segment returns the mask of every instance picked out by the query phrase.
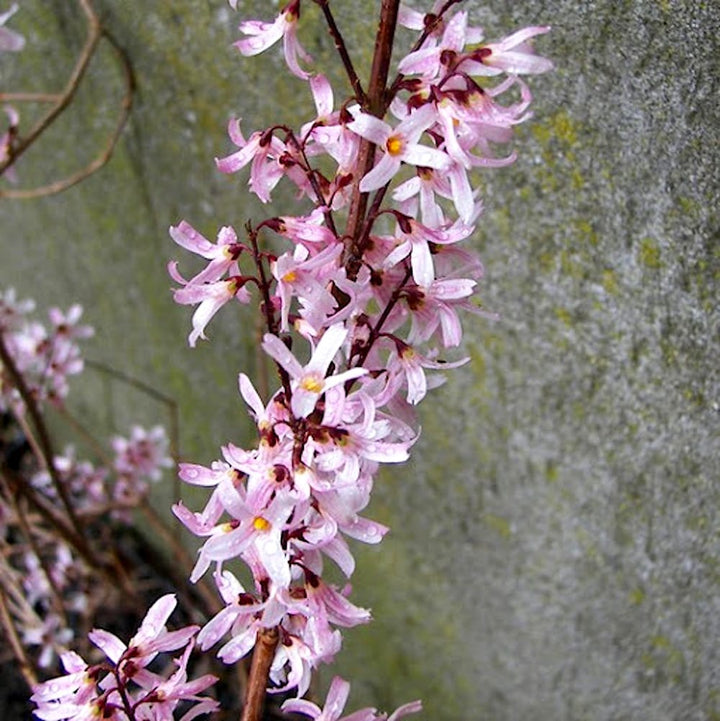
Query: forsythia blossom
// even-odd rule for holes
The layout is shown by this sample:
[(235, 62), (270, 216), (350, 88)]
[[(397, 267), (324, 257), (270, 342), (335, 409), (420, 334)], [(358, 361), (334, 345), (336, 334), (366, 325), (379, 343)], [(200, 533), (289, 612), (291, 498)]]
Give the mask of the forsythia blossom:
[[(469, 359), (443, 357), (462, 342), (461, 310), (480, 311), (472, 299), (483, 269), (473, 252), (459, 246), (475, 232), (482, 209), (476, 174), (513, 163), (516, 153), (505, 149), (516, 125), (530, 118), (531, 92), (520, 75), (546, 72), (552, 63), (535, 54), (530, 42), (550, 29), (536, 25), (489, 43), (463, 10), (450, 15), (451, 3), (435, 2), (426, 14), (402, 5), (398, 24), (422, 33), (412, 52), (398, 62), (396, 81), (376, 98), (366, 96), (346, 57), (334, 22), (328, 21), (355, 94), (338, 103), (326, 77), (300, 66), (312, 61), (297, 40), (301, 0), (291, 0), (272, 21), (242, 21), (237, 47), (243, 55), (259, 54), (281, 40), (289, 72), (307, 82), (316, 112), (296, 129), (280, 124), (244, 135), (238, 118), (230, 122), (227, 135), (236, 149), (215, 162), (223, 174), (248, 173), (249, 190), (267, 204), (280, 183), (288, 183), (312, 210), (247, 224), (243, 240), (231, 226), (222, 226), (214, 244), (184, 220), (169, 230), (174, 243), (205, 260), (205, 267), (188, 280), (170, 263), (176, 303), (195, 306), (189, 342), (194, 347), (216, 313), (233, 299), (245, 304), (257, 297), (266, 331), (258, 345), (275, 365), (280, 384), (264, 398), (241, 373), (238, 386), (256, 424), (257, 444), (248, 450), (228, 442), (211, 465), (180, 464), (180, 479), (210, 491), (204, 508), (196, 512), (178, 502), (173, 513), (202, 542), (191, 577), (193, 583), (210, 571), (223, 606), (201, 629), (196, 640), (203, 651), (219, 645), (218, 656), (228, 664), (245, 657), (270, 630), (276, 640), (269, 663), (269, 690), (307, 692), (313, 669), (332, 660), (341, 646), (341, 629), (368, 622), (371, 614), (350, 601), (354, 559), (347, 539), (378, 544), (389, 529), (364, 515), (380, 465), (405, 462), (420, 430), (414, 406), (445, 379), (436, 371), (460, 366)], [(39, 718), (59, 719), (83, 709), (105, 710), (127, 692), (137, 703), (167, 704), (168, 715), (179, 698), (198, 700), (198, 710), (210, 707), (196, 696), (206, 683), (185, 681), (186, 648), (176, 674), (162, 682), (146, 669), (155, 653), (189, 644), (195, 631), (160, 633), (171, 604), (167, 597), (156, 605), (129, 648), (106, 632), (95, 631), (92, 638), (115, 666), (117, 674), (96, 685), (96, 674), (75, 657), (66, 657), (67, 679), (35, 690)], [(350, 685), (338, 677), (332, 681), (325, 708), (299, 698), (285, 702), (284, 709), (321, 721), (394, 721), (421, 709), (418, 701), (400, 707), (389, 717), (367, 708), (341, 718)], [(248, 566), (251, 582), (243, 586), (230, 569), (239, 561)], [(338, 584), (330, 582), (324, 568), (329, 559), (344, 577)], [(121, 690), (124, 678), (141, 686), (138, 691)]]
[[(120, 721), (164, 721), (174, 718), (174, 711), (179, 704), (191, 705), (179, 721), (187, 721), (215, 710), (219, 704), (215, 700), (199, 695), (216, 681), (216, 677), (207, 674), (189, 682), (187, 668), (198, 626), (191, 626), (168, 632), (165, 625), (176, 604), (175, 597), (171, 594), (162, 597), (150, 608), (138, 631), (128, 645), (109, 632), (97, 628), (89, 634), (91, 641), (105, 654), (107, 661), (89, 667), (77, 653), (67, 652), (61, 657), (67, 675), (37, 685), (31, 698), (37, 706), (34, 712), (39, 719), (50, 721), (102, 718), (111, 718)], [(146, 667), (161, 653), (177, 652), (182, 651), (163, 672), (151, 671)]]
[[(267, 203), (279, 182), (286, 180), (315, 206), (307, 215), (275, 217), (247, 229), (248, 242), (238, 242), (233, 231), (222, 229), (214, 246), (184, 221), (170, 230), (175, 243), (209, 261), (205, 269), (188, 282), (170, 265), (171, 276), (183, 286), (174, 292), (177, 303), (200, 303), (193, 319), (192, 346), (218, 308), (240, 288), (247, 303), (251, 286), (258, 288), (268, 329), (260, 346), (277, 366), (282, 385), (264, 402), (242, 373), (239, 385), (257, 423), (258, 446), (247, 451), (228, 443), (211, 467), (183, 463), (179, 475), (187, 482), (213, 489), (204, 510), (195, 513), (178, 503), (174, 513), (191, 532), (204, 539), (191, 580), (210, 570), (226, 607), (201, 630), (198, 643), (205, 649), (223, 640), (218, 656), (230, 663), (249, 653), (262, 629), (277, 628), (280, 638), (269, 676), (276, 691), (296, 687), (299, 696), (306, 691), (312, 669), (333, 657), (340, 645), (339, 629), (368, 621), (369, 613), (348, 601), (349, 587), (336, 587), (323, 580), (325, 559), (331, 559), (348, 578), (355, 567), (346, 538), (377, 544), (388, 529), (362, 516), (380, 464), (404, 462), (419, 431), (412, 407), (444, 379), (428, 372), (457, 367), (469, 359), (442, 360), (442, 352), (461, 344), (460, 310), (479, 310), (470, 300), (483, 269), (472, 253), (456, 246), (474, 232), (483, 205), (472, 187), (475, 171), (513, 163), (515, 152), (498, 155), (494, 147), (509, 142), (515, 125), (529, 118), (530, 91), (518, 75), (546, 72), (552, 64), (534, 53), (529, 41), (550, 29), (543, 26), (527, 28), (498, 41), (485, 43), (483, 29), (471, 25), (464, 10), (451, 16), (439, 1), (427, 15), (402, 6), (400, 24), (425, 32), (420, 46), (400, 61), (389, 104), (390, 119), (379, 118), (358, 100), (334, 111), (334, 95), (326, 76), (301, 69), (297, 57), (311, 61), (296, 39), (301, 0), (292, 0), (272, 22), (246, 21), (239, 26), (245, 37), (235, 44), (245, 56), (260, 53), (282, 38), (286, 63), (293, 74), (308, 81), (317, 114), (296, 131), (281, 125), (244, 137), (238, 120), (230, 121), (229, 137), (238, 150), (216, 162), (221, 173), (237, 173), (249, 166), (249, 189)], [(338, 720), (350, 685), (335, 678), (324, 711), (308, 701), (288, 701), (284, 707), (322, 721)], [(373, 208), (360, 227), (342, 229), (354, 182), (358, 193), (376, 194)], [(263, 254), (258, 247), (260, 232), (275, 233), (291, 245), (278, 255)], [(254, 584), (243, 588), (225, 565), (239, 557), (251, 569)], [(359, 164), (361, 145), (374, 147), (374, 164), (364, 170)], [(387, 719), (368, 708), (346, 718), (358, 721)], [(395, 221), (394, 235), (381, 234), (380, 217)], [(393, 720), (420, 708), (412, 703), (389, 717)], [(240, 271), (241, 256), (256, 267), (254, 271)]]
[[(178, 503), (174, 513), (191, 532), (204, 539), (191, 580), (210, 570), (226, 606), (199, 634), (203, 649), (225, 640), (218, 656), (231, 663), (249, 652), (262, 629), (278, 628), (280, 639), (269, 675), (274, 687), (305, 693), (313, 667), (332, 659), (339, 646), (339, 628), (366, 622), (370, 614), (349, 602), (348, 591), (323, 581), (325, 559), (331, 559), (349, 578), (355, 566), (346, 538), (377, 543), (388, 529), (362, 516), (380, 463), (404, 462), (419, 431), (412, 407), (444, 379), (428, 372), (457, 367), (469, 359), (442, 360), (442, 352), (461, 344), (460, 310), (479, 310), (470, 300), (483, 269), (472, 253), (456, 246), (472, 234), (483, 206), (472, 186), (475, 170), (513, 163), (515, 152), (498, 155), (494, 147), (509, 142), (515, 125), (529, 118), (530, 90), (517, 75), (545, 72), (552, 64), (532, 51), (530, 41), (550, 28), (531, 27), (487, 44), (482, 29), (471, 25), (464, 10), (451, 15), (437, 2), (427, 15), (403, 6), (399, 23), (426, 33), (422, 44), (400, 61), (386, 120), (356, 102), (334, 111), (334, 95), (326, 76), (301, 69), (297, 57), (310, 61), (296, 38), (301, 0), (292, 0), (272, 22), (248, 21), (239, 26), (246, 37), (235, 44), (244, 55), (255, 55), (282, 38), (286, 63), (293, 74), (308, 81), (317, 114), (296, 132), (282, 125), (243, 136), (238, 120), (230, 121), (229, 137), (238, 150), (216, 162), (221, 173), (237, 173), (249, 166), (249, 189), (267, 203), (279, 182), (286, 180), (315, 206), (307, 215), (275, 217), (247, 229), (249, 242), (239, 242), (224, 229), (214, 246), (184, 221), (170, 231), (175, 243), (209, 261), (205, 269), (188, 282), (170, 265), (171, 275), (184, 286), (174, 294), (178, 303), (201, 303), (193, 318), (192, 346), (231, 291), (215, 289), (225, 271), (245, 289), (258, 288), (268, 329), (260, 346), (278, 367), (282, 385), (264, 402), (243, 374), (239, 385), (257, 423), (258, 447), (247, 451), (228, 443), (213, 466), (181, 465), (181, 479), (213, 489), (204, 510), (195, 513)], [(324, 711), (307, 701), (289, 701), (284, 708), (327, 721), (338, 719), (348, 693), (348, 683), (335, 679)], [(360, 227), (341, 229), (354, 181), (358, 193), (376, 194), (373, 209)], [(258, 252), (260, 231), (274, 233), (291, 244), (278, 256)], [(253, 572), (254, 586), (244, 589), (224, 565), (240, 557)], [(375, 148), (373, 166), (361, 169), (359, 148), (364, 144)], [(386, 719), (369, 709), (347, 717), (359, 721)], [(396, 223), (393, 236), (380, 233), (382, 215)], [(256, 270), (242, 273), (237, 266), (241, 256), (254, 264)], [(356, 247), (347, 236), (360, 228), (364, 234)], [(391, 716), (393, 720), (420, 707), (411, 705)], [(359, 248), (362, 257), (353, 265), (351, 249)], [(291, 345), (288, 333), (294, 329), (299, 335)]]

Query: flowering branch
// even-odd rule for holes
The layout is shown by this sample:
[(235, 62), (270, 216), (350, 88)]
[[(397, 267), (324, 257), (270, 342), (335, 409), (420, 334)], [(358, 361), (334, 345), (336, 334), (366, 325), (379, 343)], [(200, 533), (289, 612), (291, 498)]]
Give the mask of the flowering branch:
[[(317, 113), (297, 131), (278, 123), (245, 137), (239, 120), (231, 120), (227, 133), (236, 150), (215, 161), (220, 172), (234, 174), (249, 166), (249, 189), (267, 204), (279, 182), (289, 182), (312, 206), (311, 212), (246, 222), (244, 240), (227, 224), (212, 242), (185, 220), (169, 229), (174, 243), (206, 260), (205, 268), (188, 279), (173, 260), (168, 265), (177, 304), (195, 306), (188, 344), (204, 340), (212, 318), (231, 301), (250, 305), (259, 295), (259, 314), (266, 329), (259, 347), (277, 368), (277, 389), (259, 394), (248, 376), (240, 372), (237, 385), (257, 428), (257, 444), (248, 451), (228, 442), (210, 467), (188, 462), (178, 464), (179, 479), (210, 491), (204, 509), (195, 512), (179, 501), (172, 512), (189, 531), (203, 540), (189, 579), (195, 584), (210, 573), (219, 599), (206, 625), (167, 632), (164, 626), (175, 602), (169, 595), (157, 600), (128, 646), (107, 631), (93, 630), (89, 639), (107, 655), (109, 662), (89, 668), (78, 655), (63, 654), (67, 679), (35, 687), (39, 718), (66, 719), (85, 711), (135, 721), (146, 718), (171, 718), (179, 701), (197, 703), (183, 719), (213, 711), (215, 703), (196, 694), (213, 683), (207, 676), (187, 682), (186, 665), (194, 643), (204, 652), (219, 644), (218, 659), (230, 666), (253, 654), (241, 721), (260, 721), (266, 693), (296, 693), (281, 708), (320, 721), (394, 721), (421, 710), (419, 700), (403, 705), (388, 717), (369, 707), (340, 718), (349, 694), (348, 682), (334, 678), (323, 709), (304, 697), (316, 667), (331, 661), (340, 649), (343, 629), (369, 622), (371, 612), (352, 604), (350, 580), (356, 565), (347, 539), (378, 544), (389, 529), (363, 516), (381, 463), (404, 463), (420, 432), (415, 406), (445, 379), (433, 372), (462, 366), (470, 358), (445, 359), (462, 341), (461, 311), (480, 312), (471, 299), (483, 269), (475, 254), (458, 246), (474, 232), (483, 205), (472, 183), (477, 170), (508, 166), (517, 154), (496, 156), (496, 146), (510, 142), (514, 126), (530, 117), (531, 92), (521, 76), (549, 71), (551, 62), (535, 54), (530, 41), (550, 29), (544, 26), (527, 27), (497, 42), (486, 42), (482, 30), (469, 24), (467, 11), (448, 12), (459, 0), (436, 0), (428, 13), (417, 12), (395, 0), (382, 0), (369, 83), (365, 92), (327, 0), (314, 0), (320, 7), (354, 94), (337, 108), (327, 77), (307, 69), (313, 61), (298, 40), (301, 0), (290, 0), (273, 21), (242, 21), (236, 46), (243, 55), (259, 54), (281, 40), (288, 71), (308, 84)], [(399, 26), (419, 33), (388, 87), (395, 34)], [(174, 674), (163, 680), (146, 668), (158, 652), (184, 649)], [(288, 246), (277, 255), (261, 248), (261, 233), (279, 235)], [(327, 580), (324, 564), (330, 559), (348, 581), (339, 586)], [(251, 581), (247, 589), (230, 569), (238, 560), (246, 564)], [(121, 459), (131, 460), (130, 443), (118, 441)]]
[[(306, 215), (272, 218), (245, 226), (250, 246), (239, 243), (231, 225), (221, 228), (214, 243), (185, 221), (169, 230), (175, 243), (209, 261), (193, 278), (184, 278), (174, 261), (169, 264), (176, 302), (196, 306), (188, 343), (194, 347), (214, 315), (228, 302), (252, 303), (249, 284), (257, 286), (266, 330), (261, 346), (277, 367), (279, 388), (264, 402), (245, 373), (239, 376), (239, 389), (256, 422), (259, 445), (248, 451), (228, 443), (213, 465), (180, 464), (181, 480), (213, 490), (203, 511), (193, 512), (178, 502), (173, 511), (189, 531), (204, 539), (190, 581), (196, 582), (210, 570), (225, 607), (197, 634), (200, 649), (208, 649), (229, 635), (217, 654), (228, 665), (253, 652), (253, 663), (242, 721), (260, 718), (264, 690), (306, 692), (313, 668), (332, 659), (340, 645), (340, 628), (367, 622), (371, 614), (349, 602), (349, 585), (340, 589), (323, 580), (324, 557), (332, 559), (349, 580), (355, 566), (344, 536), (376, 544), (388, 529), (359, 515), (367, 504), (378, 464), (404, 462), (419, 434), (413, 408), (440, 379), (426, 377), (426, 370), (449, 369), (467, 362), (438, 360), (439, 348), (458, 347), (462, 334), (458, 311), (478, 309), (468, 301), (482, 272), (478, 259), (455, 245), (472, 234), (482, 207), (468, 177), (474, 168), (504, 166), (516, 157), (495, 158), (492, 144), (510, 141), (513, 126), (529, 117), (530, 92), (516, 74), (544, 72), (551, 64), (535, 55), (527, 40), (549, 28), (528, 28), (497, 43), (483, 43), (482, 30), (469, 26), (465, 11), (446, 17), (455, 0), (434, 3), (432, 13), (418, 13), (393, 0), (382, 1), (370, 80), (365, 94), (327, 1), (318, 1), (355, 95), (335, 110), (332, 90), (325, 76), (305, 69), (312, 60), (296, 37), (301, 1), (292, 0), (272, 22), (244, 21), (239, 28), (246, 37), (235, 44), (245, 56), (260, 53), (281, 39), (289, 72), (308, 82), (318, 114), (297, 132), (279, 124), (245, 137), (236, 119), (227, 130), (237, 150), (215, 162), (222, 173), (235, 173), (250, 165), (250, 190), (266, 203), (280, 180), (287, 179), (315, 208)], [(283, 708), (336, 721), (347, 696), (346, 683), (336, 680), (323, 710), (307, 701), (288, 701)], [(400, 62), (396, 79), (388, 90), (392, 49), (398, 24), (420, 32), (419, 40)], [(274, 232), (290, 242), (291, 249), (274, 257), (260, 251), (259, 230)], [(251, 569), (253, 585), (246, 589), (225, 565), (239, 558)], [(312, 164), (323, 154), (336, 164), (335, 176), (322, 174)], [(517, 87), (521, 101), (502, 106), (496, 98)], [(251, 256), (256, 273), (244, 275), (239, 264), (244, 252)], [(370, 721), (387, 718), (369, 709), (349, 717)], [(399, 708), (392, 719), (420, 710), (419, 702)], [(396, 227), (392, 236), (378, 233), (379, 218)], [(345, 234), (339, 237), (335, 222), (345, 212)], [(490, 79), (505, 72), (508, 77), (494, 84)]]

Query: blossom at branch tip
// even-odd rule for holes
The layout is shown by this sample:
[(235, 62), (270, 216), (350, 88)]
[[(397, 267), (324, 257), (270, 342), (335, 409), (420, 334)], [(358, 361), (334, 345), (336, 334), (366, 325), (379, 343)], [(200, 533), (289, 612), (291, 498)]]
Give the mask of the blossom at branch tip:
[(240, 119), (231, 119), (228, 126), (228, 134), (232, 142), (241, 149), (225, 157), (215, 159), (217, 167), (222, 173), (234, 173), (251, 163), (249, 187), (263, 203), (269, 202), (271, 192), (283, 176), (288, 175), (301, 189), (306, 181), (304, 173), (293, 164), (284, 161), (293, 156), (287, 145), (271, 133), (255, 131), (246, 141), (240, 128)]
[[(73, 652), (64, 653), (61, 657), (66, 674), (34, 686), (31, 699), (36, 705), (35, 716), (46, 721), (113, 719), (126, 719), (126, 708), (136, 709), (133, 718), (147, 720), (171, 720), (179, 703), (193, 704), (181, 717), (179, 721), (190, 721), (200, 715), (214, 711), (218, 705), (214, 699), (197, 695), (217, 681), (216, 677), (208, 674), (193, 680), (188, 680), (187, 664), (194, 645), (194, 637), (198, 630), (198, 626), (190, 626), (169, 632), (164, 625), (176, 605), (175, 595), (169, 594), (155, 602), (146, 615), (139, 630), (127, 646), (111, 633), (98, 629), (89, 634), (90, 639), (107, 657), (111, 664), (105, 662), (89, 667), (79, 655)], [(182, 655), (174, 660), (175, 671), (168, 677), (145, 668), (159, 652), (176, 651), (182, 648)]]
[(102, 712), (102, 703), (98, 697), (99, 691), (88, 670), (87, 664), (76, 652), (69, 651), (60, 655), (65, 675), (37, 685), (33, 689), (31, 700), (37, 707), (34, 712), (35, 716), (46, 721), (61, 721), (65, 719), (78, 719), (82, 721), (91, 721), (100, 717)]
[(240, 31), (249, 37), (233, 43), (243, 55), (248, 56), (259, 54), (270, 47), (282, 37), (283, 47), (286, 63), (293, 74), (302, 79), (309, 79), (312, 75), (300, 67), (298, 60), (298, 55), (307, 62), (311, 62), (312, 58), (301, 46), (297, 37), (297, 24), (300, 14), (300, 0), (291, 0), (272, 23), (254, 20), (242, 22), (239, 27)]
[(101, 629), (96, 629), (90, 632), (89, 637), (92, 642), (105, 653), (108, 658), (116, 664), (125, 659), (132, 659), (132, 675), (138, 667), (143, 667), (150, 663), (158, 653), (176, 650), (185, 646), (198, 630), (199, 626), (189, 626), (173, 631), (168, 631), (165, 624), (177, 605), (177, 600), (174, 594), (167, 594), (159, 599), (150, 607), (137, 632), (130, 641), (127, 646), (113, 634)]
[(429, 288), (409, 290), (404, 297), (411, 312), (411, 321), (412, 325), (408, 340), (409, 344), (417, 344), (428, 341), (439, 327), (440, 328), (444, 347), (459, 346), (462, 336), (462, 331), (456, 308), (471, 309), (468, 299), (472, 294), (477, 281), (470, 279), (456, 279), (447, 278), (434, 281)]
[(230, 226), (222, 227), (218, 233), (216, 244), (212, 243), (187, 222), (183, 220), (176, 226), (171, 226), (169, 232), (172, 239), (180, 246), (210, 261), (205, 269), (192, 278), (189, 283), (195, 284), (218, 281), (227, 271), (236, 276), (239, 272), (237, 261), (245, 247), (239, 243), (235, 230)]
[(188, 337), (189, 346), (195, 347), (198, 338), (207, 339), (204, 332), (207, 325), (221, 307), (234, 298), (245, 305), (251, 301), (250, 293), (244, 286), (247, 279), (239, 275), (209, 283), (195, 284), (184, 279), (177, 270), (177, 262), (171, 261), (168, 265), (168, 271), (172, 278), (185, 286), (172, 291), (176, 303), (190, 305), (199, 304), (192, 317), (193, 330)]
[(327, 329), (318, 343), (309, 362), (305, 366), (301, 366), (297, 359), (279, 338), (271, 334), (266, 334), (262, 344), (263, 349), (287, 371), (291, 378), (292, 399), (291, 408), (294, 415), (298, 418), (306, 418), (312, 412), (319, 397), (328, 389), (343, 383), (348, 380), (365, 375), (368, 371), (363, 368), (351, 368), (341, 373), (326, 377), (327, 370), (346, 338), (348, 331), (342, 324), (336, 324)]
[(433, 79), (439, 76), (445, 65), (459, 56), (466, 44), (480, 42), (483, 32), (481, 28), (467, 28), (467, 11), (462, 11), (455, 14), (445, 25), (440, 42), (431, 40), (422, 47), (403, 58), (398, 65), (399, 72), (406, 74), (419, 74), (428, 79)]
[(442, 151), (432, 147), (423, 145), (418, 142), (423, 133), (437, 121), (437, 114), (432, 104), (427, 104), (412, 112), (394, 129), (388, 124), (376, 117), (362, 112), (357, 105), (348, 109), (355, 119), (347, 127), (353, 132), (378, 146), (384, 153), (377, 165), (360, 182), (360, 192), (368, 192), (386, 185), (398, 172), (403, 162), (413, 165), (438, 169), (447, 168), (451, 162), (449, 157)]
[(468, 363), (471, 358), (467, 357), (453, 362), (438, 362), (425, 357), (413, 349), (410, 345), (396, 341), (396, 351), (387, 362), (390, 386), (399, 382), (400, 386), (407, 385), (407, 402), (413, 405), (418, 404), (426, 395), (428, 388), (428, 382), (425, 375), (424, 369), (450, 369), (459, 367)]
[(427, 13), (415, 10), (404, 3), (400, 3), (398, 15), (398, 24), (409, 29), (414, 30), (421, 31), (425, 30), (425, 19), (428, 15), (436, 17), (446, 0), (434, 0), (432, 7)]
[(451, 244), (463, 239), (468, 235), (466, 226), (455, 226), (445, 230), (432, 229), (412, 219), (408, 219), (402, 224), (398, 224), (398, 246), (388, 254), (384, 262), (385, 268), (391, 268), (410, 254), (413, 279), (416, 284), (423, 288), (428, 288), (435, 279), (435, 275), (430, 244), (438, 245)]
[(550, 26), (531, 26), (520, 30), (497, 42), (488, 43), (473, 53), (473, 57), (478, 59), (481, 64), (487, 68), (488, 74), (498, 74), (502, 72), (512, 74), (540, 74), (553, 69), (553, 62), (536, 54), (529, 41), (532, 37), (550, 32)]
[(7, 22), (18, 10), (18, 6), (15, 2), (8, 10), (0, 14), (0, 52), (5, 52), (9, 51), (16, 52), (22, 50), (25, 45), (25, 38), (20, 34), (4, 26)]

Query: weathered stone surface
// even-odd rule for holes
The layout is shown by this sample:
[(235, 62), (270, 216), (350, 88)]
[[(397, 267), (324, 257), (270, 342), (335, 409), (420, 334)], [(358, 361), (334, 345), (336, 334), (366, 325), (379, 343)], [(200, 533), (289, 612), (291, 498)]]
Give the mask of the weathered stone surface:
[[(720, 719), (718, 477), (720, 410), (719, 282), (720, 8), (716, 3), (638, 0), (624, 3), (519, 0), (511, 5), (494, 0), (474, 10), (490, 36), (539, 21), (555, 27), (537, 46), (557, 63), (555, 74), (533, 80), (537, 117), (518, 134), (519, 161), (513, 168), (482, 175), (486, 212), (475, 240), (487, 266), (483, 303), (502, 316), (497, 323), (470, 317), (465, 324), (473, 363), (458, 372), (423, 408), (423, 436), (409, 465), (382, 477), (371, 514), (394, 528), (381, 548), (360, 552), (355, 598), (374, 609), (375, 623), (349, 632), (338, 668), (355, 679), (353, 702), (387, 707), (420, 696), (435, 721)], [(303, 86), (287, 78), (276, 58), (241, 61), (230, 47), (237, 20), (221, 1), (142, 4), (102, 1), (103, 17), (131, 56), (139, 82), (133, 119), (111, 164), (96, 176), (58, 198), (24, 203), (1, 201), (2, 247), (0, 282), (46, 303), (82, 302), (98, 332), (90, 356), (144, 379), (179, 400), (187, 457), (209, 462), (223, 441), (248, 439), (249, 427), (234, 389), (238, 367), (255, 368), (256, 331), (251, 313), (225, 314), (209, 330), (213, 341), (191, 352), (185, 345), (190, 313), (171, 304), (164, 264), (178, 254), (165, 232), (183, 216), (209, 234), (221, 225), (258, 217), (262, 209), (244, 199), (242, 180), (219, 177), (210, 160), (227, 149), (223, 126), (229, 115), (240, 114), (251, 129), (278, 117), (291, 122), (305, 117)], [(26, 1), (13, 22), (32, 40), (23, 55), (2, 61), (3, 82), (36, 90), (60, 84), (81, 34), (73, 4)], [(61, 130), (18, 167), (23, 181), (47, 177), (48, 170), (70, 168), (99, 135), (121, 93), (111, 56), (104, 50), (76, 107)], [(161, 412), (103, 380), (89, 381), (84, 405), (93, 422), (122, 426), (139, 408), (154, 420)], [(337, 2), (342, 23), (367, 62), (374, 14), (362, 6)], [(309, 29), (306, 39), (319, 57), (332, 57), (325, 34)], [(244, 17), (270, 14), (260, 3), (241, 12)]]

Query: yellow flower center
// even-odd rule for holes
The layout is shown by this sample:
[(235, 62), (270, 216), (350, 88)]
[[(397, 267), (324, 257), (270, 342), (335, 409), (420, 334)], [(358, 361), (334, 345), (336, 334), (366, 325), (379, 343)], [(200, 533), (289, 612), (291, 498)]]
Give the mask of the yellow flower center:
[(258, 515), (253, 522), (253, 526), (256, 530), (261, 531), (267, 531), (271, 526), (270, 522)]
[(317, 376), (313, 375), (309, 375), (304, 377), (303, 377), (299, 384), (301, 388), (309, 392), (318, 393), (322, 392), (324, 386), (323, 379)]
[(393, 156), (399, 155), (403, 149), (403, 141), (401, 137), (395, 136), (391, 136), (386, 142), (386, 148), (388, 153)]
[(297, 280), (297, 274), (294, 270), (290, 270), (292, 271), (289, 271), (283, 275), (282, 280), (287, 283), (291, 283)]

